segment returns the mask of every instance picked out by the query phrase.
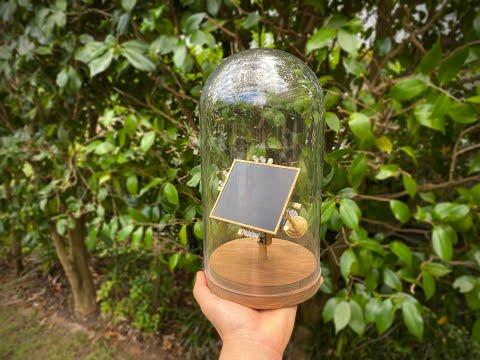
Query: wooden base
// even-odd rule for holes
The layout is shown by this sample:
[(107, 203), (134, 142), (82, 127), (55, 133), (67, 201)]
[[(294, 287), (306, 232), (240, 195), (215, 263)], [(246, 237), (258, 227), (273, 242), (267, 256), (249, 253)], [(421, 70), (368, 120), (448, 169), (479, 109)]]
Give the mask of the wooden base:
[(274, 238), (271, 245), (267, 246), (267, 258), (262, 260), (259, 256), (259, 246), (255, 238), (243, 238), (230, 241), (217, 248), (210, 257), (206, 273), (209, 287), (215, 294), (221, 297), (255, 309), (272, 309), (293, 306), (306, 300), (315, 294), (322, 282), (315, 255), (305, 247), (290, 241)]

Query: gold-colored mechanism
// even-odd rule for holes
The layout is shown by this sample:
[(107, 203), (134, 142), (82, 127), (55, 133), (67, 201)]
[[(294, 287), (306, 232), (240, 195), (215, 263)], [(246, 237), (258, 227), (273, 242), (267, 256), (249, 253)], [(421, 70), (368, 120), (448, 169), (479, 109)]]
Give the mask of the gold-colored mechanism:
[(288, 210), (286, 214), (286, 221), (283, 229), (288, 236), (292, 238), (300, 238), (305, 234), (308, 229), (308, 224), (305, 218), (299, 216), (296, 210), (300, 210), (303, 205), (296, 203), (292, 203), (292, 210)]

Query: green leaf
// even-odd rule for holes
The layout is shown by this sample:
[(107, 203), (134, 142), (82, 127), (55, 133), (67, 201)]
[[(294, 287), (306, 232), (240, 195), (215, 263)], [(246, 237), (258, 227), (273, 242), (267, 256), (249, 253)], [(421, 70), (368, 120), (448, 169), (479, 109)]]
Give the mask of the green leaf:
[(389, 92), (389, 96), (396, 100), (402, 101), (406, 101), (411, 100), (423, 94), (427, 90), (428, 86), (424, 81), (416, 77), (409, 77), (398, 81), (395, 85), (393, 85)]
[(365, 310), (364, 312), (365, 316), (365, 321), (367, 324), (375, 322), (375, 320), (380, 310), (381, 306), (381, 300), (375, 297), (371, 297), (368, 301), (365, 306)]
[(75, 52), (75, 59), (86, 64), (104, 54), (107, 50), (109, 46), (105, 42), (92, 41), (81, 47)]
[(56, 80), (56, 84), (57, 84), (59, 88), (63, 88), (67, 85), (68, 81), (68, 73), (67, 68), (63, 68), (57, 75)]
[(425, 263), (423, 266), (424, 270), (428, 271), (429, 273), (435, 277), (441, 277), (446, 275), (452, 271), (442, 264), (438, 263), (434, 263), (432, 262), (430, 263)]
[(402, 284), (398, 276), (395, 272), (388, 268), (384, 268), (383, 273), (383, 279), (385, 284), (391, 288), (397, 291), (401, 291), (402, 287)]
[(185, 19), (186, 20), (182, 22), (182, 31), (187, 34), (191, 34), (196, 30), (198, 30), (200, 25), (206, 14), (202, 12), (201, 13), (197, 13), (192, 15)]
[(421, 316), (416, 304), (412, 301), (406, 301), (402, 303), (402, 313), (404, 322), (410, 332), (419, 339), (421, 340), (423, 337), (424, 328), (423, 323), (423, 319)]
[(186, 246), (188, 245), (187, 232), (187, 226), (183, 224), (180, 230), (178, 235), (179, 237), (179, 241), (181, 245)]
[(473, 28), (476, 34), (476, 35), (480, 37), (480, 13), (477, 12), (477, 13), (474, 19), (473, 20)]
[(435, 205), (433, 212), (435, 217), (442, 221), (453, 222), (459, 221), (466, 217), (470, 211), (469, 206), (464, 204), (459, 204), (447, 202), (442, 202), (444, 203), (439, 203)]
[(480, 104), (480, 95), (475, 95), (477, 96), (473, 96), (466, 99), (466, 101), (474, 104)]
[(109, 142), (102, 142), (95, 147), (94, 153), (97, 155), (104, 155), (112, 152), (115, 148), (115, 146)]
[(193, 232), (195, 236), (196, 237), (201, 240), (203, 240), (204, 235), (203, 226), (203, 221), (197, 221), (196, 223), (195, 221)]
[(331, 112), (326, 112), (325, 115), (325, 119), (327, 124), (329, 128), (337, 133), (339, 132), (340, 128), (340, 122), (336, 114), (335, 114)]
[(164, 55), (174, 51), (178, 44), (178, 39), (176, 36), (162, 35), (159, 37), (151, 43), (150, 47), (150, 51), (156, 54)]
[(383, 135), (375, 139), (376, 146), (377, 146), (380, 151), (387, 153), (391, 153), (393, 149), (393, 145), (391, 141), (387, 136)]
[[(475, 342), (480, 343), (480, 319), (477, 319), (474, 323), (473, 327), (472, 328), (472, 338)], [(476, 17), (480, 19), (480, 16)], [(477, 33), (480, 33), (480, 31), (477, 31)]]
[(405, 189), (409, 195), (409, 196), (413, 198), (415, 195), (418, 189), (418, 187), (416, 181), (409, 175), (405, 173), (402, 173), (402, 181)]
[(131, 175), (127, 178), (126, 185), (127, 189), (130, 194), (132, 195), (136, 195), (138, 191), (138, 180), (136, 175)]
[(379, 305), (377, 314), (375, 318), (375, 322), (377, 330), (379, 334), (383, 334), (387, 330), (389, 329), (393, 321), (394, 316), (395, 312), (395, 309), (391, 300), (390, 299), (386, 299)]
[(207, 10), (212, 16), (216, 16), (218, 14), (222, 1), (220, 0), (207, 0)]
[(384, 256), (385, 252), (382, 246), (377, 241), (369, 239), (363, 239), (365, 240), (360, 240), (357, 242), (358, 246), (362, 247), (377, 253)]
[(361, 212), (357, 205), (353, 200), (346, 198), (342, 198), (340, 201), (340, 208), (339, 213), (342, 221), (345, 225), (351, 229), (355, 229), (358, 228)]
[(365, 322), (362, 309), (359, 304), (355, 301), (354, 300), (350, 300), (349, 302), (351, 315), (350, 318), (348, 325), (356, 334), (361, 335), (363, 334), (366, 325)]
[(118, 234), (118, 240), (122, 242), (126, 240), (131, 234), (133, 231), (134, 227), (135, 226), (130, 224), (123, 228)]
[(432, 192), (421, 192), (419, 195), (422, 200), (431, 204), (434, 204), (436, 201), (436, 197), (434, 193)]
[(128, 210), (128, 214), (132, 220), (136, 221), (137, 222), (148, 222), (149, 220), (149, 219), (145, 214), (138, 210), (134, 208), (130, 207)]
[(450, 261), (453, 255), (453, 245), (457, 240), (457, 236), (455, 230), (449, 225), (435, 225), (432, 232), (432, 245), (435, 252), (441, 259), (446, 261)]
[(352, 249), (349, 249), (342, 253), (340, 260), (340, 270), (342, 275), (346, 282), (348, 282), (348, 278), (350, 273), (354, 272), (358, 266), (358, 262), (356, 257), (355, 254)]
[(144, 231), (143, 226), (139, 226), (132, 235), (132, 246), (135, 248), (139, 248), (142, 240)]
[(352, 162), (349, 168), (347, 177), (349, 182), (354, 188), (358, 188), (362, 182), (363, 179), (367, 171), (367, 166), (368, 164), (366, 156), (363, 154), (358, 154)]
[(433, 70), (439, 63), (442, 59), (442, 52), (440, 40), (440, 37), (439, 37), (432, 48), (426, 53), (422, 59), (418, 68), (419, 71), (426, 74)]
[(93, 60), (88, 64), (90, 72), (90, 77), (93, 77), (92, 78), (96, 75), (106, 70), (110, 65), (113, 58), (113, 54), (114, 50), (113, 49), (109, 49), (101, 56)]
[(337, 39), (339, 44), (342, 49), (351, 55), (356, 55), (359, 42), (358, 38), (357, 38), (356, 34), (353, 34), (342, 29), (341, 28), (338, 32)]
[(216, 43), (215, 39), (211, 33), (204, 31), (200, 30), (196, 30), (191, 37), (191, 40), (193, 44), (198, 45), (206, 45), (209, 47), (214, 47)]
[(197, 173), (192, 173), (192, 176), (191, 179), (185, 184), (190, 187), (195, 187), (200, 183), (201, 177), (201, 173), (199, 172), (195, 172)]
[(441, 84), (443, 84), (454, 78), (459, 72), (462, 68), (464, 63), (467, 58), (470, 48), (466, 47), (457, 51), (452, 54), (445, 60), (441, 63), (438, 73), (438, 78)]
[(175, 253), (171, 255), (168, 262), (170, 271), (174, 271), (174, 269), (178, 266), (180, 258), (180, 253)]
[(144, 240), (145, 247), (148, 249), (151, 249), (153, 245), (153, 230), (150, 226), (146, 231), (145, 233)]
[(191, 56), (190, 56), (186, 47), (182, 44), (177, 46), (174, 51), (173, 62), (176, 67), (184, 72), (189, 72), (193, 66), (193, 60)]
[(243, 29), (249, 29), (257, 25), (261, 18), (261, 16), (257, 13), (259, 12), (251, 12), (241, 21), (240, 26)]
[(129, 114), (125, 117), (124, 122), (124, 129), (126, 134), (129, 135), (133, 135), (135, 132), (137, 128), (137, 119), (135, 115), (136, 114)]
[(375, 179), (380, 180), (384, 180), (391, 177), (395, 177), (399, 174), (399, 169), (398, 165), (394, 164), (388, 164), (386, 165), (382, 165), (379, 170), (375, 177)]
[(329, 199), (323, 202), (322, 201), (321, 210), (321, 223), (322, 225), (328, 222), (332, 216), (334, 211), (336, 207), (336, 205), (333, 199)]
[(155, 64), (145, 55), (139, 50), (132, 47), (125, 47), (125, 44), (122, 45), (121, 53), (128, 61), (131, 65), (138, 69), (142, 71), (151, 72), (155, 70), (156, 68)]
[(164, 187), (163, 189), (163, 193), (169, 203), (173, 205), (179, 205), (179, 198), (177, 190), (175, 186), (169, 182), (167, 182)]
[(389, 202), (390, 208), (396, 219), (402, 223), (402, 224), (406, 224), (410, 219), (411, 218), (411, 214), (409, 209), (407, 205), (403, 202), (398, 200), (390, 200)]
[(457, 123), (464, 124), (471, 124), (478, 121), (479, 117), (473, 105), (467, 104), (461, 104), (457, 103), (448, 111), (448, 115)]
[(145, 153), (151, 148), (155, 141), (155, 131), (151, 131), (144, 134), (141, 141), (140, 148), (141, 149), (143, 153)]
[(92, 251), (95, 249), (98, 236), (98, 231), (99, 229), (93, 226), (89, 228), (88, 235), (86, 240), (86, 244), (88, 251)]
[(426, 271), (423, 271), (422, 274), (422, 287), (425, 294), (426, 299), (428, 300), (434, 295), (436, 288), (435, 278)]
[(469, 166), (468, 175), (472, 175), (471, 174), (480, 172), (480, 152), (478, 152), (474, 157), (470, 163)]
[(355, 112), (350, 115), (348, 123), (351, 130), (360, 146), (365, 147), (373, 144), (374, 140), (374, 136), (371, 129), (371, 122), (370, 118), (363, 114), (358, 112)]
[(329, 46), (336, 35), (336, 29), (328, 28), (321, 28), (315, 32), (308, 40), (306, 44), (306, 55), (313, 51), (325, 47)]
[(124, 10), (128, 12), (129, 12), (134, 8), (136, 4), (136, 0), (121, 0), (121, 4)]
[(415, 165), (419, 165), (418, 164), (415, 152), (413, 148), (409, 146), (404, 146), (399, 149), (411, 158)]
[(390, 242), (389, 247), (394, 254), (402, 261), (410, 267), (412, 266), (413, 262), (413, 257), (412, 253), (410, 249), (407, 245), (402, 242), (397, 240), (397, 241)]
[(67, 223), (66, 219), (61, 219), (56, 222), (56, 230), (58, 233), (58, 234), (62, 236), (65, 235), (67, 227)]
[(442, 117), (444, 116), (450, 111), (454, 104), (453, 102), (447, 94), (443, 93), (439, 94), (441, 95), (438, 95), (434, 103), (432, 110), (432, 117)]
[(334, 312), (335, 308), (339, 301), (336, 297), (331, 297), (326, 303), (324, 307), (322, 315), (323, 315), (323, 320), (326, 324), (327, 323), (332, 320), (334, 316)]
[(421, 125), (428, 128), (445, 133), (445, 117), (433, 116), (433, 105), (429, 103), (425, 103), (421, 104), (417, 104), (414, 109), (414, 115), (417, 122)]
[(464, 275), (455, 279), (455, 280), (453, 284), (453, 288), (458, 289), (459, 292), (464, 293), (471, 292), (469, 291), (473, 290), (477, 283), (477, 279), (473, 276), (469, 275)]
[(347, 73), (351, 74), (358, 78), (367, 73), (367, 70), (364, 63), (351, 57), (344, 57), (343, 60), (343, 64), (345, 69)]
[(351, 309), (349, 303), (345, 301), (341, 301), (335, 306), (334, 313), (334, 318), (335, 330), (336, 334), (344, 328), (346, 327), (350, 320), (351, 316)]

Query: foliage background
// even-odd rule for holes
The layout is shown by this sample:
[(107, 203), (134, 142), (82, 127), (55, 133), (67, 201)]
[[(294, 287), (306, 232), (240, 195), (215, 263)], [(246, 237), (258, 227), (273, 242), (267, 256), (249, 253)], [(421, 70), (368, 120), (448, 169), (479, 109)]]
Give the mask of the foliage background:
[[(302, 58), (317, 74), (325, 92), (327, 132), (325, 142), (322, 266), (325, 282), (316, 298), (302, 305), (289, 354), (293, 357), (308, 356), (379, 357), (406, 358), (420, 354), (430, 358), (480, 358), (480, 285), (479, 276), (480, 136), (479, 109), (480, 6), (472, 1), (312, 1), (279, 1), (191, 0), (155, 2), (130, 0), (114, 1), (51, 1), (10, 0), (1, 2), (0, 89), (0, 141), (1, 193), (0, 235), (5, 256), (15, 261), (21, 273), (21, 253), (39, 258), (46, 271), (60, 261), (72, 286), (76, 313), (93, 313), (98, 303), (102, 315), (114, 322), (128, 322), (144, 333), (177, 332), (193, 357), (213, 356), (218, 345), (215, 335), (194, 305), (190, 295), (192, 273), (201, 266), (202, 243), (201, 196), (199, 192), (198, 101), (203, 83), (219, 62), (230, 54), (252, 47), (276, 47)], [(96, 294), (88, 291), (94, 270)]]

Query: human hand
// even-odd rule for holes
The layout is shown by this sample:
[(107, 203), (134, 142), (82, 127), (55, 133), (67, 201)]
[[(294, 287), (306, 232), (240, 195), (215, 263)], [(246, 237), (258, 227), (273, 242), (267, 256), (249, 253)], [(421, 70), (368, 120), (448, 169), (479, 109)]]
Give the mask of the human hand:
[(272, 310), (254, 310), (221, 298), (212, 293), (207, 286), (205, 273), (201, 271), (197, 273), (193, 294), (203, 313), (215, 327), (223, 342), (220, 359), (281, 359), (292, 333), (297, 307)]

